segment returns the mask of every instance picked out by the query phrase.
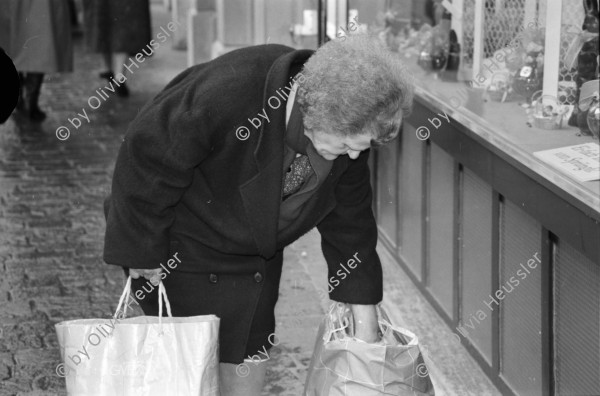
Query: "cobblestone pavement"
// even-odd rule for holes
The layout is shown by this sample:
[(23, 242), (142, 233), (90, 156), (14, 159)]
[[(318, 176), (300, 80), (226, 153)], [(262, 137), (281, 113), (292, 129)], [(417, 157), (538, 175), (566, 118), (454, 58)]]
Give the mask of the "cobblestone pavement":
[[(97, 109), (89, 109), (88, 98), (104, 85), (97, 75), (102, 70), (101, 57), (83, 52), (80, 41), (77, 46), (75, 72), (63, 75), (46, 76), (41, 98), (41, 106), (48, 114), (48, 119), (39, 126), (14, 116), (0, 127), (0, 395), (65, 395), (63, 378), (57, 375), (56, 368), (61, 361), (53, 325), (59, 321), (82, 318), (106, 318), (114, 312), (124, 281), (121, 269), (104, 264), (101, 257), (105, 224), (101, 202), (109, 192), (116, 154), (128, 125), (142, 105), (163, 87), (172, 77), (185, 68), (185, 53), (175, 51), (166, 42), (127, 79), (133, 94), (128, 100), (112, 96)], [(277, 331), (282, 343), (271, 350), (271, 361), (265, 395), (300, 395), (310, 357), (316, 326), (322, 311), (306, 275), (296, 263), (305, 247), (298, 245), (287, 250)], [(161, 7), (153, 6), (153, 23), (156, 29), (167, 24), (170, 18)], [(91, 118), (77, 129), (67, 121), (83, 108)], [(61, 125), (69, 127), (71, 134), (65, 142), (57, 139), (54, 131)], [(298, 279), (307, 282), (297, 285)]]

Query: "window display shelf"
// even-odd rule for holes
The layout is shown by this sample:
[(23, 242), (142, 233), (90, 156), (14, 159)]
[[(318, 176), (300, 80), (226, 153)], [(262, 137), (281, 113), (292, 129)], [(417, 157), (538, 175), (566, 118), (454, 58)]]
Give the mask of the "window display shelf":
[[(539, 151), (590, 142), (598, 143), (598, 139), (589, 136), (581, 135), (578, 128), (565, 126), (561, 129), (549, 130), (528, 126), (526, 111), (521, 105), (526, 101), (518, 98), (509, 102), (501, 103), (485, 99), (484, 90), (467, 87), (464, 83), (445, 82), (436, 77), (435, 73), (427, 73), (417, 66), (415, 57), (409, 56), (403, 60), (415, 77), (417, 99), (436, 113), (447, 114), (452, 122), (457, 122), (463, 125), (468, 133), (508, 160), (537, 175), (547, 181), (545, 185), (564, 198), (565, 194), (574, 198), (578, 202), (571, 202), (580, 209), (598, 219), (600, 218), (600, 181), (580, 182), (565, 174), (536, 158), (533, 153)], [(442, 123), (438, 129), (430, 122), (424, 124), (430, 131), (431, 135), (444, 133), (445, 118), (437, 117)]]

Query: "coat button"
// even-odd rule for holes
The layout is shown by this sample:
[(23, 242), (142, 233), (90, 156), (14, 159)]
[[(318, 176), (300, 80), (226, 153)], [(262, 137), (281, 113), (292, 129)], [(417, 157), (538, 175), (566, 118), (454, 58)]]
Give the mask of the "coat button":
[(254, 274), (254, 278), (255, 282), (260, 283), (263, 279), (262, 273), (258, 272)]
[(218, 279), (218, 276), (215, 274), (210, 274), (209, 277), (209, 282), (213, 283), (217, 283)]

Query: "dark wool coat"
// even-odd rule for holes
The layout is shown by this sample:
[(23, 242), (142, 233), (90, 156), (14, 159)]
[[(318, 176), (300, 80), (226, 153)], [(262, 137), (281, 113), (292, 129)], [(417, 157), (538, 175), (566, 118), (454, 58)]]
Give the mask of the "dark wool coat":
[(66, 0), (2, 0), (0, 4), (0, 24), (4, 25), (1, 29), (9, 36), (2, 41), (6, 41), (8, 45), (7, 52), (20, 72), (33, 72), (46, 73), (69, 72), (73, 70), (73, 49), (71, 31), (70, 10)]
[[(322, 249), (329, 268), (329, 278), (336, 277), (330, 297), (337, 301), (359, 304), (376, 304), (382, 299), (382, 276), (380, 260), (376, 252), (377, 230), (373, 213), (367, 150), (354, 161), (344, 154), (336, 159), (326, 180), (307, 203), (296, 222), (285, 234), (278, 233), (278, 218), (281, 201), (285, 122), (285, 101), (277, 109), (275, 100), (266, 101), (280, 89), (290, 85), (290, 79), (314, 52), (294, 49), (279, 45), (263, 45), (232, 51), (210, 62), (189, 68), (176, 77), (139, 114), (130, 126), (119, 152), (113, 179), (112, 196), (107, 199), (107, 223), (104, 258), (107, 263), (132, 268), (157, 268), (178, 251), (181, 262), (175, 270), (211, 274), (249, 274), (263, 271), (268, 260), (280, 259), (282, 249), (316, 226), (322, 235)], [(239, 305), (240, 320), (250, 323), (262, 285), (259, 279), (253, 286), (236, 295), (223, 291), (221, 298)], [(356, 253), (361, 262), (342, 279), (339, 274), (341, 263), (345, 265)], [(264, 109), (269, 118), (258, 130), (248, 122)], [(236, 138), (236, 128), (247, 125), (251, 135), (246, 141)]]
[(86, 40), (90, 50), (97, 52), (123, 52), (133, 55), (139, 52), (148, 45), (151, 39), (151, 25), (150, 4), (149, 0), (85, 0), (83, 4), (84, 11), (85, 31)]

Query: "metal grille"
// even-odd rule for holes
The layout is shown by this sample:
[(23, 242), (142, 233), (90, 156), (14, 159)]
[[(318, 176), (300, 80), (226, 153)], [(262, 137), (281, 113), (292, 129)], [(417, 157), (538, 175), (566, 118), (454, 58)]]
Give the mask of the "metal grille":
[(584, 19), (585, 13), (582, 0), (562, 0), (562, 25), (573, 25), (581, 28)]
[(555, 387), (557, 395), (600, 395), (600, 266), (585, 257), (562, 240), (557, 243), (554, 283), (555, 303)]
[(511, 0), (497, 1), (489, 0), (485, 2), (484, 52), (484, 57), (491, 57), (495, 51), (507, 46), (514, 37), (518, 34), (520, 29), (524, 24), (524, 6), (525, 0)]
[(429, 286), (432, 293), (449, 317), (454, 319), (453, 306), (455, 285), (453, 283), (454, 235), (454, 159), (437, 145), (431, 144), (431, 172), (429, 182), (430, 199), (429, 204), (429, 255)]
[[(495, 51), (507, 46), (519, 32), (524, 25), (524, 5), (526, 0), (511, 0), (499, 1), (485, 0), (484, 19), (484, 57), (491, 57)], [(462, 47), (463, 49), (463, 59), (466, 65), (473, 65), (475, 17), (475, 0), (464, 0), (463, 5), (462, 25), (463, 33)]]
[(538, 0), (538, 13), (537, 18), (538, 16), (538, 22), (539, 26), (545, 27), (546, 25), (546, 18), (548, 3), (547, 5), (547, 0)]
[(492, 322), (489, 318), (476, 325), (470, 315), (475, 315), (478, 310), (487, 309), (484, 302), (492, 292), (489, 279), (492, 279), (492, 253), (492, 189), (489, 185), (466, 168), (463, 173), (463, 191), (461, 203), (462, 220), (461, 225), (461, 291), (461, 325), (460, 330), (474, 345), (490, 365), (492, 361)]
[(423, 244), (422, 237), (422, 219), (423, 185), (422, 181), (423, 169), (422, 162), (424, 154), (424, 143), (415, 137), (416, 129), (407, 123), (402, 134), (401, 173), (401, 180), (399, 188), (401, 196), (400, 208), (402, 214), (401, 239), (401, 244), (399, 252), (416, 277), (420, 280), (423, 259), (422, 248)]
[(559, 74), (558, 78), (559, 82), (559, 97), (562, 103), (575, 104), (577, 99), (576, 94), (576, 85), (575, 81), (577, 72), (575, 67), (570, 67), (565, 63), (567, 51), (572, 42), (578, 35), (581, 30), (585, 14), (583, 9), (582, 0), (563, 0), (562, 5), (562, 23), (561, 30)]
[[(541, 298), (541, 264), (528, 266), (530, 260), (534, 260), (541, 254), (541, 225), (512, 202), (508, 201), (501, 206), (500, 227), (500, 289), (504, 294), (504, 298), (500, 302), (500, 337), (501, 375), (517, 395), (542, 396), (542, 379), (541, 358), (542, 354), (541, 335), (541, 313), (542, 309)], [(513, 280), (519, 280), (518, 284)]]
[(463, 5), (462, 25), (463, 31), (463, 41), (462, 46), (463, 58), (465, 65), (472, 66), (473, 62), (474, 40), (474, 29), (475, 7), (475, 0), (464, 0)]

